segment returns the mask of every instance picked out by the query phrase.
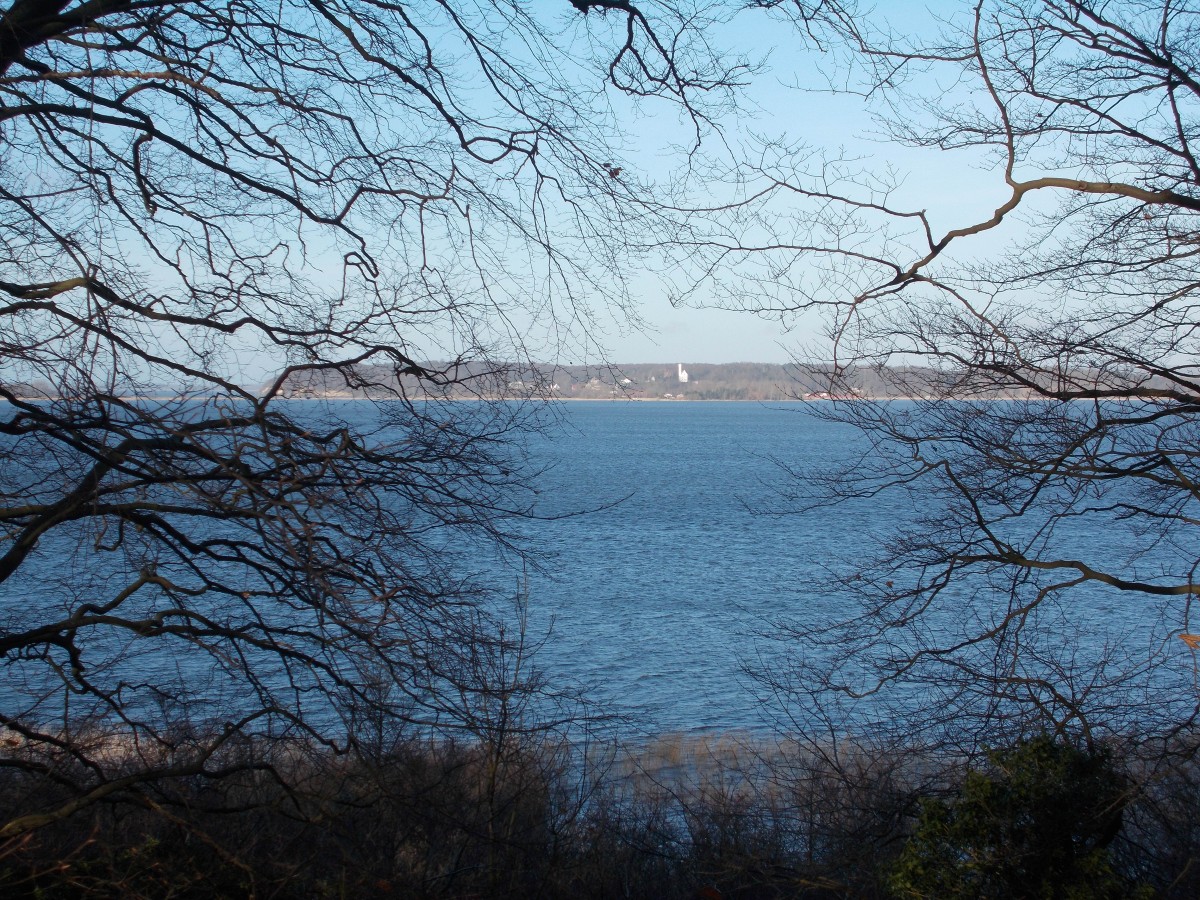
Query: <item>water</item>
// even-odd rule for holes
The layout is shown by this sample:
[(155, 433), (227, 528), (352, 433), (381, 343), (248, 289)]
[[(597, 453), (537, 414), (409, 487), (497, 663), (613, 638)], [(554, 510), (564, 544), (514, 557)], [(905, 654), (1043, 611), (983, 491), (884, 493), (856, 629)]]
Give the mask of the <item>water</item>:
[(889, 511), (845, 510), (834, 516), (775, 517), (761, 512), (777, 505), (787, 478), (774, 460), (818, 465), (843, 450), (848, 430), (758, 404), (617, 403), (570, 404), (563, 434), (535, 449), (555, 466), (541, 481), (540, 511), (548, 517), (590, 507), (606, 507), (586, 515), (538, 523), (534, 536), (553, 574), (530, 577), (532, 622), (553, 631), (538, 659), (556, 678), (583, 680), (592, 696), (613, 703), (660, 730), (762, 726), (764, 713), (741, 674), (741, 665), (757, 634), (781, 614), (826, 619), (837, 615), (836, 597), (823, 591), (836, 548), (878, 527)]
[[(550, 634), (538, 658), (555, 680), (583, 682), (590, 695), (629, 714), (649, 732), (762, 728), (791, 712), (774, 701), (762, 702), (762, 687), (742, 674), (745, 664), (770, 666), (780, 647), (768, 639), (779, 621), (818, 627), (845, 618), (850, 608), (835, 576), (853, 574), (855, 564), (916, 513), (909, 498), (899, 492), (802, 514), (773, 515), (793, 478), (779, 464), (800, 472), (842, 464), (864, 445), (856, 430), (811, 416), (805, 404), (570, 403), (563, 432), (534, 446), (534, 456), (554, 465), (540, 481), (540, 511), (549, 516), (603, 506), (590, 514), (536, 523), (530, 533), (545, 554), (549, 572), (530, 576), (531, 617), (535, 627)], [(1075, 595), (1067, 613), (1049, 607), (1043, 613), (1054, 653), (1075, 654), (1076, 665), (1123, 645), (1144, 670), (1152, 670), (1178, 694), (1192, 661), (1162, 636), (1179, 625), (1177, 611), (1163, 612), (1147, 599), (1091, 586)], [(1125, 539), (1119, 531), (1084, 531), (1063, 538), (1094, 555), (1118, 552)], [(930, 621), (948, 628), (964, 625), (943, 616)]]
[[(629, 729), (652, 733), (765, 728), (790, 711), (776, 701), (763, 702), (761, 686), (743, 674), (746, 664), (774, 666), (779, 650), (803, 651), (802, 631), (843, 619), (852, 608), (837, 580), (917, 513), (910, 498), (899, 492), (802, 514), (778, 515), (781, 493), (795, 485), (787, 472), (835, 468), (862, 450), (862, 438), (849, 427), (815, 418), (807, 404), (592, 402), (565, 405), (562, 426), (532, 439), (531, 462), (546, 471), (536, 480), (538, 518), (519, 525), (541, 563), (527, 578), (530, 635), (541, 644), (535, 659), (554, 685), (578, 687), (605, 709), (627, 715)], [(1152, 676), (1145, 684), (1187, 700), (1192, 661), (1169, 633), (1184, 622), (1178, 608), (1090, 587), (1061, 610), (1047, 610), (1042, 635), (1062, 631), (1064, 653), (1105, 654), (1118, 645), (1134, 659), (1125, 668)], [(77, 572), (103, 578), (85, 547), (73, 541), (49, 570), (30, 573), (32, 581), (10, 581), (0, 601), (11, 611), (40, 589), (66, 597)], [(1084, 531), (1065, 536), (1090, 554), (1116, 553), (1126, 540), (1119, 531)], [(137, 651), (136, 664), (150, 674), (179, 664), (157, 644)], [(519, 571), (479, 560), (480, 572), (517, 590)], [(797, 625), (801, 636), (780, 646), (769, 639), (780, 621)], [(930, 625), (948, 630), (963, 624), (953, 604)], [(963, 596), (963, 609), (987, 615), (989, 599)], [(203, 672), (172, 674), (203, 691)], [(340, 412), (352, 419), (353, 403), (345, 403)]]

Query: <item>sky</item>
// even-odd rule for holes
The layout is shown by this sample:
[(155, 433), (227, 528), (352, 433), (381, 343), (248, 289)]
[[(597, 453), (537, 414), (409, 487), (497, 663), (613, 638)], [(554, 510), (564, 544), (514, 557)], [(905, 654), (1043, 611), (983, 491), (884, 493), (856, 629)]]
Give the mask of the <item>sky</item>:
[[(882, 141), (866, 106), (855, 97), (829, 94), (823, 87), (837, 71), (832, 57), (806, 49), (790, 27), (763, 11), (749, 11), (717, 38), (752, 55), (768, 57), (766, 69), (754, 77), (745, 92), (745, 111), (736, 122), (721, 123), (735, 141), (751, 132), (783, 136), (815, 148), (842, 149), (863, 160), (868, 168), (891, 165), (904, 174), (905, 184), (898, 196), (901, 205), (928, 210), (935, 227), (952, 228), (974, 220), (996, 208), (1003, 195), (1003, 180), (976, 154), (909, 149)], [(825, 321), (820, 314), (808, 314), (787, 325), (745, 313), (714, 309), (672, 308), (662, 285), (652, 275), (638, 279), (633, 286), (646, 327), (640, 330), (622, 329), (614, 323), (604, 338), (612, 360), (626, 363), (686, 361), (715, 363), (745, 361), (785, 362), (798, 353), (808, 358), (821, 353)], [(886, 21), (907, 32), (929, 34), (937, 28), (937, 18), (964, 9), (964, 4), (939, 0), (933, 4), (894, 0), (886, 4)], [(640, 122), (637, 140), (651, 148), (673, 139), (671, 124), (650, 117)], [(659, 161), (647, 153), (639, 162), (661, 177), (670, 166), (664, 151)]]
[[(879, 140), (876, 125), (864, 104), (848, 95), (833, 95), (827, 90), (828, 80), (837, 76), (833, 58), (809, 48), (780, 17), (761, 10), (745, 10), (711, 41), (736, 53), (767, 61), (746, 86), (737, 117), (720, 121), (723, 140), (735, 148), (748, 142), (752, 135), (765, 135), (862, 158), (864, 169), (892, 166), (907, 175), (897, 200), (899, 206), (928, 210), (935, 227), (948, 228), (974, 221), (997, 206), (1003, 182), (999, 176), (981, 172), (978, 159), (970, 155), (908, 150)], [(684, 262), (678, 272), (634, 272), (630, 284), (637, 317), (636, 326), (604, 309), (584, 326), (587, 340), (566, 348), (553, 344), (557, 326), (550, 326), (550, 340), (531, 342), (538, 362), (601, 364), (766, 362), (783, 363), (793, 358), (830, 359), (824, 316), (810, 312), (784, 322), (744, 312), (670, 305), (664, 274), (683, 284), (691, 277)], [(692, 135), (676, 108), (664, 102), (649, 107), (660, 112), (625, 120), (630, 164), (640, 170), (637, 176), (660, 183), (670, 180), (680, 155), (670, 149), (689, 142)], [(892, 21), (925, 34), (937, 25), (926, 3), (890, 0), (885, 10)], [(279, 362), (255, 347), (234, 348), (239, 380), (258, 384)], [(452, 337), (418, 352), (428, 359), (449, 359), (456, 348)], [(513, 327), (518, 341), (537, 330), (537, 321), (521, 321), (519, 311), (503, 327)], [(562, 17), (564, 0), (533, 0), (546, 3), (547, 15)], [(936, 0), (938, 15), (964, 9), (964, 3)], [(710, 138), (708, 146), (719, 148), (722, 142)]]
[[(838, 74), (833, 56), (813, 50), (779, 14), (745, 9), (710, 39), (714, 44), (765, 63), (745, 87), (738, 116), (720, 120), (721, 140), (710, 137), (706, 146), (719, 150), (724, 142), (735, 149), (759, 134), (858, 157), (865, 168), (892, 166), (907, 176), (897, 202), (902, 206), (928, 210), (935, 227), (951, 228), (974, 220), (997, 206), (1002, 179), (981, 174), (977, 157), (910, 150), (879, 140), (877, 127), (864, 103), (848, 95), (831, 95), (826, 86)], [(515, 330), (518, 342), (529, 335), (531, 351), (540, 362), (603, 364), (764, 362), (783, 363), (795, 358), (830, 359), (824, 315), (810, 312), (784, 322), (742, 311), (672, 306), (662, 272), (633, 272), (629, 284), (636, 309), (636, 324), (604, 308), (586, 326), (586, 338), (566, 348), (555, 345), (555, 325), (548, 340), (539, 335), (536, 306), (525, 321), (520, 310), (502, 324)], [(677, 146), (688, 144), (694, 135), (674, 105), (647, 103), (652, 112), (623, 120), (630, 152), (627, 163), (638, 170), (638, 177), (661, 183), (671, 180), (680, 159)], [(885, 4), (886, 19), (904, 30), (928, 34), (937, 29), (936, 15), (945, 17), (968, 6), (958, 0), (890, 0)], [(238, 354), (241, 380), (261, 381), (277, 362), (247, 348)], [(457, 349), (454, 337), (442, 337), (435, 350), (420, 348), (426, 359), (450, 358)], [(545, 15), (563, 19), (577, 14), (564, 8), (564, 0), (532, 0), (545, 5)], [(669, 274), (676, 283), (686, 283), (691, 276), (684, 265)], [(886, 21), (876, 12), (872, 22)]]

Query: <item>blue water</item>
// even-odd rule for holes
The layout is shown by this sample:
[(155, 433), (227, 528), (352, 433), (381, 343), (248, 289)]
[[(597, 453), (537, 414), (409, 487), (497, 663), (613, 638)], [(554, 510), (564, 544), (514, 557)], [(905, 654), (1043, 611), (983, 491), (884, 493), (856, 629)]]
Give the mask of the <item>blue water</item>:
[(789, 483), (778, 462), (807, 465), (835, 462), (853, 433), (782, 407), (753, 404), (615, 403), (571, 403), (561, 435), (534, 449), (555, 465), (540, 481), (539, 511), (549, 516), (611, 504), (590, 514), (539, 523), (534, 529), (535, 545), (545, 553), (551, 573), (530, 577), (531, 619), (537, 627), (553, 629), (538, 659), (556, 678), (583, 680), (591, 695), (628, 712), (653, 731), (760, 726), (768, 713), (756, 701), (740, 670), (759, 633), (781, 615), (827, 620), (838, 615), (836, 596), (824, 590), (837, 548), (861, 540), (896, 514), (891, 509), (844, 509), (835, 514), (780, 517), (763, 513), (780, 505), (779, 494)]
[[(529, 440), (529, 464), (544, 471), (535, 479), (537, 517), (516, 525), (538, 564), (523, 576), (511, 561), (468, 560), (479, 573), (528, 597), (529, 636), (551, 686), (580, 690), (602, 711), (620, 714), (626, 732), (758, 729), (797, 718), (786, 697), (766, 696), (761, 684), (743, 674), (746, 667), (782, 668), (790, 656), (821, 652), (806, 645), (805, 634), (851, 615), (856, 608), (838, 577), (852, 576), (886, 538), (928, 510), (903, 491), (799, 513), (782, 500), (803, 472), (835, 469), (864, 452), (863, 438), (850, 428), (815, 417), (809, 404), (613, 402), (571, 403), (559, 409), (560, 422)], [(1045, 643), (1029, 647), (1053, 663), (1067, 660), (1086, 681), (1095, 658), (1116, 658), (1134, 690), (1186, 704), (1196, 699), (1194, 661), (1174, 634), (1186, 626), (1187, 606), (1088, 587), (1040, 611), (1031, 634)], [(86, 543), (70, 540), (47, 568), (8, 585), (0, 601), (10, 617), (20, 618), (22, 595), (71, 596), (72, 585), (104, 580)], [(1060, 537), (1080, 555), (1112, 559), (1131, 548), (1131, 537), (1111, 521), (1103, 529), (1081, 527)], [(167, 677), (190, 683), (198, 695), (211, 690), (204, 673), (177, 671), (178, 660), (159, 646), (124, 650), (150, 681)], [(927, 620), (931, 629), (976, 628), (992, 614), (992, 596), (964, 592)], [(1140, 562), (1178, 568), (1173, 561), (1143, 555)], [(793, 628), (786, 641), (772, 640), (784, 624)], [(352, 402), (338, 406), (351, 419)]]
[[(813, 407), (801, 404), (611, 402), (568, 404), (562, 430), (534, 445), (533, 458), (553, 464), (539, 482), (539, 510), (548, 516), (613, 504), (589, 514), (531, 524), (529, 530), (549, 569), (529, 578), (531, 621), (548, 636), (537, 658), (555, 681), (583, 683), (590, 696), (629, 715), (634, 726), (652, 732), (765, 727), (796, 714), (783, 699), (767, 696), (744, 668), (784, 666), (787, 654), (807, 652), (802, 640), (772, 641), (778, 623), (817, 628), (845, 618), (854, 610), (838, 580), (876, 552), (879, 543), (917, 515), (912, 498), (900, 492), (813, 511), (776, 514), (789, 508), (782, 495), (795, 488), (795, 472), (819, 471), (848, 461), (865, 446), (856, 430), (812, 416)], [(1050, 603), (1039, 611), (1043, 654), (1086, 670), (1099, 657), (1124, 655), (1140, 691), (1166, 690), (1187, 706), (1192, 691), (1193, 660), (1169, 632), (1182, 626), (1182, 609), (1099, 587), (1074, 592), (1062, 607)], [(1128, 547), (1128, 536), (1109, 526), (1061, 535), (1074, 551), (1108, 558)], [(988, 597), (976, 601), (931, 617), (932, 627), (970, 627), (990, 614)]]

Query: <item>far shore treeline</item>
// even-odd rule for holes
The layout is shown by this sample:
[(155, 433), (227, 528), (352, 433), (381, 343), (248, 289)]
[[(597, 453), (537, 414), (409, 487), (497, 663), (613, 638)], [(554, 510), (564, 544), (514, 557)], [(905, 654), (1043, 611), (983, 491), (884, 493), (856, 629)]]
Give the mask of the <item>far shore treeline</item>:
[[(1030, 399), (1039, 392), (1022, 387), (982, 383), (957, 371), (917, 366), (884, 365), (840, 368), (827, 364), (799, 363), (653, 363), (584, 365), (464, 361), (421, 363), (419, 375), (412, 370), (365, 365), (343, 370), (301, 369), (264, 380), (257, 388), (257, 394), (285, 399), (414, 399), (565, 400), (722, 401), (772, 402), (853, 399), (975, 400)], [(3, 388), (21, 399), (58, 400), (59, 392), (43, 380), (4, 383)], [(166, 384), (145, 387), (137, 396), (143, 399), (177, 398), (188, 395), (207, 396), (211, 391)], [(1091, 380), (1088, 371), (1071, 371), (1070, 378), (1084, 382)]]
[[(886, 366), (846, 370), (829, 365), (798, 363), (781, 364), (749, 362), (707, 363), (678, 362), (595, 365), (426, 363), (427, 370), (443, 373), (447, 387), (441, 395), (451, 398), (535, 398), (569, 400), (762, 401), (821, 400), (855, 396), (886, 398), (984, 397), (989, 398), (1026, 396), (1026, 391), (976, 391), (958, 381), (955, 373), (914, 366)], [(370, 397), (377, 391), (390, 393), (400, 386), (409, 397), (431, 394), (431, 383), (412, 374), (375, 367), (360, 367), (353, 382), (347, 380), (344, 373), (307, 370), (288, 377), (282, 395), (289, 397)]]

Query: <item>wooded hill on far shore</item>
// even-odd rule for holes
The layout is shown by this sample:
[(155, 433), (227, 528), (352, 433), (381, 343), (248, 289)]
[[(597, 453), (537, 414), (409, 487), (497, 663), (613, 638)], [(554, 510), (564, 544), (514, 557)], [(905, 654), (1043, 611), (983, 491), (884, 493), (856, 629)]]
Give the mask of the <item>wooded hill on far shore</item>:
[[(1002, 375), (982, 377), (976, 372), (968, 378), (926, 367), (882, 366), (844, 370), (835, 374), (829, 365), (753, 363), (657, 363), (586, 365), (436, 362), (404, 367), (365, 365), (346, 370), (296, 369), (279, 385), (277, 377), (246, 388), (264, 396), (273, 392), (287, 399), (319, 399), (398, 398), (707, 401), (814, 401), (855, 397), (881, 399), (1016, 399), (1034, 396), (1033, 390), (1015, 387)], [(212, 396), (211, 385), (199, 392), (183, 387), (129, 385), (121, 396), (162, 399)], [(1059, 390), (1079, 397), (1100, 380), (1080, 371), (1041, 380), (1049, 395)], [(56, 400), (61, 395), (46, 382), (36, 381), (0, 383), (1, 389), (22, 400)]]
[[(933, 369), (912, 367), (872, 368), (841, 373), (835, 385), (830, 366), (795, 364), (746, 363), (683, 363), (649, 363), (600, 366), (570, 365), (539, 365), (427, 364), (445, 384), (440, 395), (452, 398), (516, 398), (527, 397), (569, 400), (763, 401), (818, 400), (850, 395), (883, 398), (959, 395), (991, 398), (1024, 396), (1024, 391), (1003, 391), (987, 385), (952, 387), (952, 378)], [(412, 374), (379, 367), (361, 367), (353, 384), (339, 378), (336, 383), (322, 371), (296, 373), (285, 383), (284, 394), (290, 397), (369, 397), (377, 390), (394, 391), (398, 385), (409, 397), (430, 393), (430, 385)]]

